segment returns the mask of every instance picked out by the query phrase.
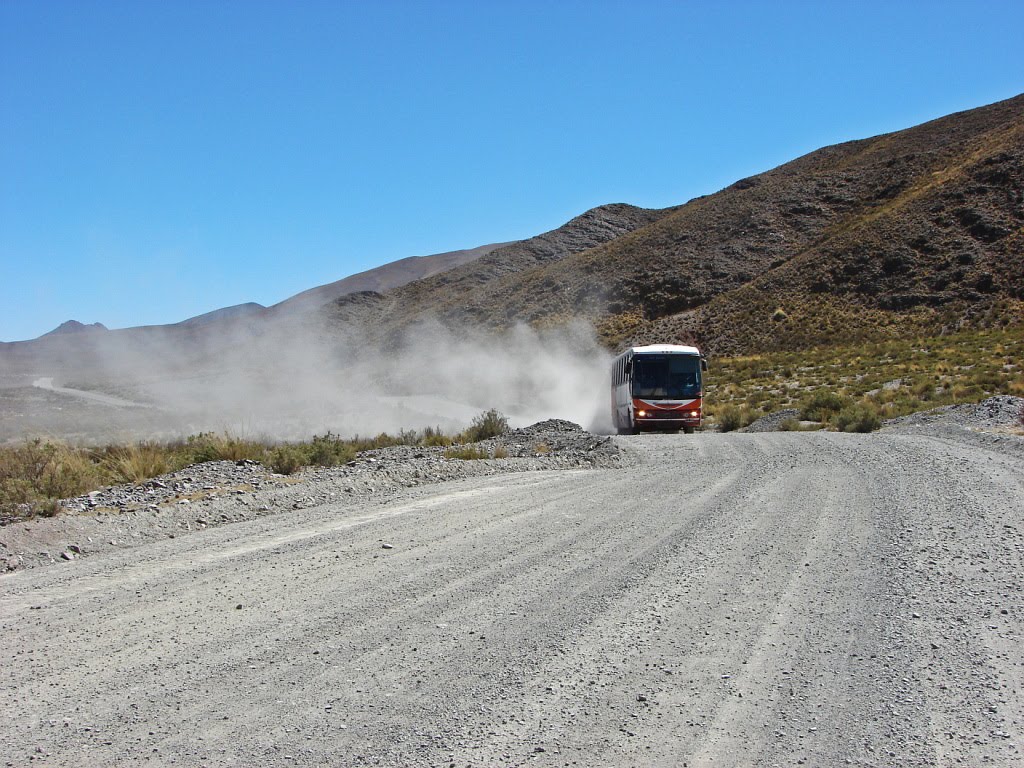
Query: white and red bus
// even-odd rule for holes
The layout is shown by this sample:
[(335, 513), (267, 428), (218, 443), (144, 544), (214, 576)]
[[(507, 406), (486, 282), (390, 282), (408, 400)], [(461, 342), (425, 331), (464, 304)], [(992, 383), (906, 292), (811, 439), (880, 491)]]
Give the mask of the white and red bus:
[(656, 344), (629, 348), (617, 357), (612, 365), (611, 392), (613, 423), (619, 434), (627, 434), (642, 430), (683, 430), (688, 433), (701, 426), (703, 389), (702, 372), (708, 369), (706, 360), (698, 348), (691, 346)]

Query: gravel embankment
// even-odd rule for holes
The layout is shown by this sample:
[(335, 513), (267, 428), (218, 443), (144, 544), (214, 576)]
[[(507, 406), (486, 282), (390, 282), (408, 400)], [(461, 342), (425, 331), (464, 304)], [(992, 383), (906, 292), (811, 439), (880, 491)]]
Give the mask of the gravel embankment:
[(935, 439), (967, 443), (980, 448), (992, 449), (1024, 458), (1024, 445), (1022, 419), (1024, 412), (1024, 398), (1002, 395), (986, 399), (980, 403), (946, 406), (890, 420), (884, 423), (881, 432), (928, 436)]
[(0, 572), (70, 561), (111, 550), (184, 535), (204, 529), (325, 504), (373, 500), (384, 503), (402, 489), (458, 479), (527, 471), (591, 468), (618, 466), (624, 457), (609, 437), (590, 434), (567, 420), (549, 420), (471, 445), (492, 456), (499, 447), (507, 453), (507, 458), (463, 460), (445, 457), (444, 447), (399, 446), (362, 452), (356, 460), (339, 467), (308, 467), (291, 476), (276, 475), (257, 462), (206, 462), (136, 485), (113, 486), (63, 502), (65, 513), (54, 517), (15, 522), (0, 528)]

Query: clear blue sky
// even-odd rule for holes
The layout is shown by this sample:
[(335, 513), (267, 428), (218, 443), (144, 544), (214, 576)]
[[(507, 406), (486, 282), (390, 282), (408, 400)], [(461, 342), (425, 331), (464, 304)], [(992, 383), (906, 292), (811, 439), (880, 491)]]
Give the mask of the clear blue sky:
[(71, 318), (115, 327), (172, 322), (247, 300), (269, 305), (303, 290), (389, 261), (539, 234), (598, 204), (621, 201), (656, 208), (681, 203), (825, 145), (887, 132), (1024, 92), (1024, 2), (771, 2), (373, 1), (345, 2), (0, 0), (0, 341), (32, 338)]

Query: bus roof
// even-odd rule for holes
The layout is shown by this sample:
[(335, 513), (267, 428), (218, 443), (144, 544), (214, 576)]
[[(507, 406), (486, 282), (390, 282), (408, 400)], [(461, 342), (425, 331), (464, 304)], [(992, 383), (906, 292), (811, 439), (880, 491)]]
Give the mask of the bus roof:
[(697, 347), (689, 346), (666, 344), (654, 344), (643, 346), (633, 347), (625, 351), (635, 354), (657, 353), (660, 354), (670, 354), (693, 355), (700, 356), (701, 352)]

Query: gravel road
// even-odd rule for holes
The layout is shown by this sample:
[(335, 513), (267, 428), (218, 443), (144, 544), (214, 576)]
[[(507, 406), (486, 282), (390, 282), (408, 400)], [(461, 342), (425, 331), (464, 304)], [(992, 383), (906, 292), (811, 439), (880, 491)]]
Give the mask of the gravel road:
[(331, 500), (0, 577), (1, 756), (8, 765), (238, 765), (837, 766), (1021, 765), (1024, 761), (1021, 620), (1024, 613), (1024, 458), (1019, 451), (926, 433), (819, 433), (642, 435), (614, 439), (629, 457), (620, 468), (545, 470), (482, 475), (396, 489), (387, 496)]

